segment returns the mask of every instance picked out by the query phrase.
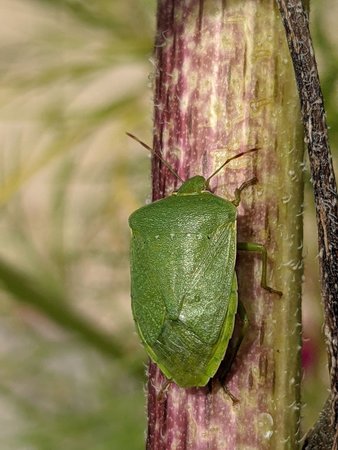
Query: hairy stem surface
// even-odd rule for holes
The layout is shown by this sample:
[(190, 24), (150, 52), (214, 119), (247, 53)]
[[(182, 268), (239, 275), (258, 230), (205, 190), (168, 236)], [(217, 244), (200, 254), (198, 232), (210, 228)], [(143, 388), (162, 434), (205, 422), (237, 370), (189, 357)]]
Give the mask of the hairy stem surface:
[[(251, 148), (259, 148), (259, 151), (235, 160), (210, 183), (217, 194), (232, 200), (235, 190), (245, 181), (257, 176), (258, 184), (243, 191), (238, 211), (238, 241), (264, 244), (268, 250), (268, 284), (283, 292), (283, 297), (261, 290), (260, 283), (262, 265), (259, 256), (239, 253), (237, 263), (240, 299), (248, 312), (249, 326), (238, 355), (226, 379), (227, 388), (240, 402), (234, 403), (215, 379), (211, 387), (184, 389), (170, 383), (163, 395), (159, 395), (165, 379), (154, 364), (149, 365), (147, 449), (230, 449), (298, 449), (299, 429), (299, 398), (300, 303), (302, 228), (302, 177), (303, 139), (297, 91), (284, 32), (274, 0), (250, 1), (193, 0), (189, 1), (159, 0), (155, 48), (155, 115), (154, 146), (184, 179), (197, 174), (208, 176), (229, 157)], [(153, 200), (159, 199), (171, 193), (180, 184), (156, 156), (153, 160)]]

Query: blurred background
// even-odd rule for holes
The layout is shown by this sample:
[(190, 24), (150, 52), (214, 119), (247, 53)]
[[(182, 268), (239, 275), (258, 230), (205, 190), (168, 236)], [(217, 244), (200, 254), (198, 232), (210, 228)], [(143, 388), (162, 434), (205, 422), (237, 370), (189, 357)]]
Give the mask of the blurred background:
[[(124, 135), (129, 130), (151, 143), (152, 119), (151, 62), (156, 10), (156, 0), (130, 0), (126, 2), (99, 0), (88, 2), (69, 0), (1, 0), (0, 61), (0, 231), (0, 450), (82, 450), (143, 449), (145, 428), (144, 369), (146, 358), (135, 333), (130, 311), (128, 254), (129, 238), (127, 219), (130, 213), (150, 198), (149, 155), (137, 144)], [(303, 401), (304, 430), (311, 424), (326, 398), (327, 368), (322, 329), (322, 308), (320, 303), (313, 198), (307, 172), (305, 203), (304, 347), (303, 352), (304, 376)], [(318, 0), (312, 2), (312, 31), (320, 69), (330, 128), (332, 150), (335, 156), (338, 142), (338, 102), (337, 82), (338, 64), (336, 23), (338, 15), (338, 5), (332, 0), (325, 1), (325, 9)]]

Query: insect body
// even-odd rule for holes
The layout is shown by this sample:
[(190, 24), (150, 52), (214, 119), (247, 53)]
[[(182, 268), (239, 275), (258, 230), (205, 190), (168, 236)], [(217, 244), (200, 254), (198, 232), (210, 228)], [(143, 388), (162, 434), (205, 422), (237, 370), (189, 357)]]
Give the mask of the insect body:
[(231, 203), (204, 190), (206, 181), (203, 177), (194, 177), (185, 182), (176, 194), (139, 209), (132, 214), (129, 221), (132, 232), (131, 261), (131, 273), (132, 285), (131, 290), (133, 314), (139, 334), (149, 355), (158, 365), (167, 377), (182, 386), (204, 386), (214, 374), (220, 364), (233, 331), (234, 319), (237, 308), (237, 284), (234, 270), (236, 253), (236, 207)]
[[(131, 287), (132, 309), (138, 333), (149, 355), (167, 377), (183, 387), (204, 386), (216, 372), (223, 358), (233, 331), (238, 302), (235, 266), (237, 248), (236, 235), (236, 207), (239, 203), (241, 191), (255, 180), (244, 183), (235, 193), (235, 200), (231, 202), (211, 193), (208, 187), (208, 180), (201, 176), (195, 176), (184, 182), (179, 190), (168, 197), (136, 210), (129, 218), (129, 224), (132, 231), (131, 254)], [(271, 292), (280, 293), (266, 286), (266, 255), (265, 248), (258, 244), (244, 244), (243, 249), (257, 251), (263, 253), (263, 267), (262, 286)]]

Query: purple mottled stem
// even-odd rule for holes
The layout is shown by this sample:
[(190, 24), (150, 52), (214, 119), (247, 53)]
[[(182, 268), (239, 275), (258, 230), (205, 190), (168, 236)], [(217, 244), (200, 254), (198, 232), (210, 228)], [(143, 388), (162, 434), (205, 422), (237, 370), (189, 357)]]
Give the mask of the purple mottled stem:
[[(228, 390), (240, 401), (235, 404), (215, 379), (212, 388), (182, 389), (173, 383), (163, 390), (165, 378), (154, 364), (149, 365), (147, 448), (159, 450), (297, 449), (299, 437), (299, 408), (300, 291), (302, 268), (301, 252), (302, 242), (302, 170), (303, 140), (298, 97), (284, 33), (274, 0), (229, 1), (215, 0), (159, 0), (155, 49), (154, 146), (184, 179), (197, 174), (208, 176), (229, 157), (251, 148), (259, 148), (258, 152), (235, 160), (213, 179), (211, 185), (217, 194), (232, 199), (235, 190), (243, 182), (256, 176), (259, 184), (244, 190), (238, 212), (238, 241), (265, 244), (269, 253), (268, 284), (284, 292), (282, 298), (262, 290), (260, 286), (261, 262), (258, 255), (238, 254), (236, 269), (239, 281), (239, 296), (248, 313), (249, 329), (226, 381)], [(153, 160), (153, 200), (159, 199), (171, 193), (179, 183), (156, 156)]]

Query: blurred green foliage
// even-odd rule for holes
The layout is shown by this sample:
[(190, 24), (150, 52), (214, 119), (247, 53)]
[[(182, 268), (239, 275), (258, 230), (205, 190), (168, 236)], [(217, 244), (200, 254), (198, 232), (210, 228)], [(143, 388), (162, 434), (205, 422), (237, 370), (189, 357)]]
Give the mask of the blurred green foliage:
[(1, 89), (0, 127), (2, 140), (0, 169), (1, 243), (0, 268), (1, 288), (0, 316), (1, 350), (0, 415), (1, 419), (0, 448), (52, 450), (143, 448), (146, 422), (144, 411), (145, 356), (135, 335), (130, 312), (128, 254), (129, 234), (126, 217), (148, 196), (147, 156), (125, 137), (125, 131), (147, 128), (151, 132), (152, 120), (151, 96), (147, 80), (151, 67), (148, 60), (152, 53), (156, 2), (147, 0), (123, 2), (25, 1), (9, 0), (1, 3), (2, 28), (0, 41)]
[[(143, 386), (145, 357), (134, 331), (130, 311), (128, 261), (129, 230), (126, 224), (130, 212), (143, 203), (149, 193), (148, 156), (133, 142), (125, 137), (125, 131), (133, 131), (151, 143), (152, 118), (150, 64), (155, 26), (155, 0), (131, 0), (124, 2), (101, 0), (90, 2), (67, 0), (2, 0), (0, 8), (2, 23), (0, 46), (0, 131), (1, 135), (0, 166), (1, 247), (0, 260), (1, 297), (0, 308), (0, 355), (1, 359), (0, 408), (1, 425), (0, 448), (11, 450), (143, 449), (145, 423)], [(304, 395), (310, 406), (304, 409), (307, 420), (305, 427), (313, 420), (324, 398), (316, 394), (327, 381), (326, 360), (322, 342), (319, 285), (312, 281), (318, 279), (311, 187), (308, 180), (306, 193), (304, 318), (305, 338), (310, 339), (313, 362), (306, 369)], [(338, 147), (337, 97), (337, 36), (330, 34), (330, 6), (322, 7), (317, 0), (313, 5), (313, 34), (319, 58), (333, 149)]]

